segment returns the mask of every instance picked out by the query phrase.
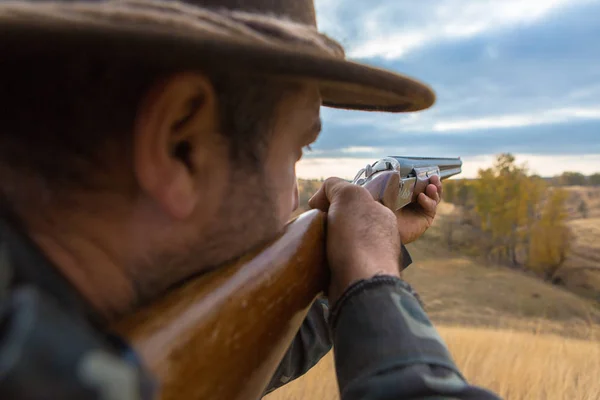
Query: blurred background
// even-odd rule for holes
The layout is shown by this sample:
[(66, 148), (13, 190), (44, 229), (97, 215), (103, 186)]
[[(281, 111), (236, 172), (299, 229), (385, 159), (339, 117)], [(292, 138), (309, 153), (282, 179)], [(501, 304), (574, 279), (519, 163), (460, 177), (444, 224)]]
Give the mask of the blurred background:
[[(386, 155), (445, 157), (463, 157), (463, 174), (444, 184), (444, 199), (433, 227), (409, 249), (415, 262), (404, 275), (423, 297), (426, 309), (448, 343), (457, 362), (470, 381), (488, 387), (507, 399), (600, 399), (600, 197), (600, 23), (600, 0), (369, 0), (316, 0), (320, 28), (344, 45), (350, 58), (402, 72), (430, 84), (437, 93), (437, 103), (429, 110), (408, 115), (390, 115), (323, 109), (324, 132), (299, 165), (302, 211), (307, 209), (306, 201), (320, 186), (322, 177), (337, 176), (351, 179), (360, 168)], [(305, 377), (270, 395), (269, 399), (337, 399), (334, 371), (330, 355)]]

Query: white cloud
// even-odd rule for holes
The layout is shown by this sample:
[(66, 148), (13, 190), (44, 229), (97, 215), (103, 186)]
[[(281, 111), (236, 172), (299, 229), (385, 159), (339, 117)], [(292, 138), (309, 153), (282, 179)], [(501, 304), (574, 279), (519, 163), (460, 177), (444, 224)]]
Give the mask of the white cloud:
[(352, 146), (354, 147), (349, 147), (341, 149), (341, 153), (348, 154), (372, 153), (376, 153), (380, 150), (379, 149), (374, 147), (360, 146)]
[(333, 114), (323, 114), (326, 128), (329, 120), (339, 127), (348, 126), (370, 126), (394, 132), (403, 131), (439, 133), (462, 131), (473, 131), (493, 129), (504, 129), (533, 126), (568, 123), (585, 120), (600, 120), (600, 104), (583, 107), (566, 107), (532, 110), (522, 113), (486, 115), (480, 116), (449, 118), (430, 112), (402, 115), (386, 114), (382, 115), (360, 114), (342, 118)]
[(571, 122), (577, 120), (600, 120), (600, 106), (592, 107), (575, 107), (554, 109), (529, 113), (493, 116), (475, 118), (461, 119), (437, 122), (433, 124), (432, 131), (439, 132), (483, 130), (497, 128), (510, 128), (552, 124)]
[[(531, 172), (544, 176), (551, 176), (558, 175), (565, 171), (578, 171), (585, 174), (600, 172), (600, 155), (596, 154), (571, 156), (549, 156), (525, 154), (514, 154), (518, 164), (526, 162)], [(306, 179), (320, 179), (335, 176), (351, 180), (359, 170), (377, 159), (369, 158), (312, 158), (299, 161), (297, 168), (298, 177)], [(463, 173), (456, 178), (475, 178), (480, 168), (487, 168), (493, 165), (496, 155), (482, 155), (473, 157), (463, 157)]]
[(335, 38), (345, 41), (345, 32), (355, 29), (359, 34), (347, 44), (349, 56), (353, 58), (367, 58), (379, 56), (389, 60), (399, 58), (411, 51), (438, 41), (463, 39), (500, 30), (508, 29), (538, 22), (557, 10), (595, 0), (465, 0), (421, 1), (417, 3), (413, 1), (404, 2), (396, 0), (373, 0), (369, 2), (370, 7), (355, 20), (349, 21), (339, 17), (341, 0), (317, 0), (317, 11), (321, 28)]
[(358, 59), (365, 58), (370, 58), (380, 56), (386, 59), (395, 59), (401, 57), (411, 50), (422, 46), (427, 43), (429, 38), (426, 32), (408, 32), (404, 33), (400, 33), (385, 37), (380, 35), (364, 41), (350, 48), (348, 52), (349, 57)]

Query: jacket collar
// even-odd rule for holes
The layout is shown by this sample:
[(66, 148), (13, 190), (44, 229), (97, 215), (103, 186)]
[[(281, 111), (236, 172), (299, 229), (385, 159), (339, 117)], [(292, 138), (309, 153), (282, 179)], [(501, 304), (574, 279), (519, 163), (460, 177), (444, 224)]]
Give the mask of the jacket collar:
[(0, 302), (5, 294), (13, 288), (24, 285), (31, 285), (55, 298), (67, 311), (78, 314), (88, 320), (93, 326), (100, 327), (105, 322), (99, 313), (95, 312), (91, 306), (43, 253), (39, 247), (29, 238), (25, 231), (15, 218), (4, 215), (0, 217)]

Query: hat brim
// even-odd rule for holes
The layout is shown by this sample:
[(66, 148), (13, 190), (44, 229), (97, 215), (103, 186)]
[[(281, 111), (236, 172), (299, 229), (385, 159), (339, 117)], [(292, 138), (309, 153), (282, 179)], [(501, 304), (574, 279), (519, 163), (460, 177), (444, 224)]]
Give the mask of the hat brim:
[(38, 21), (19, 20), (15, 21), (0, 21), (0, 53), (4, 58), (16, 53), (29, 54), (34, 51), (50, 52), (57, 56), (74, 52), (87, 53), (101, 53), (112, 59), (131, 59), (173, 68), (190, 69), (208, 67), (249, 71), (286, 77), (312, 80), (318, 83), (325, 106), (348, 109), (387, 112), (411, 112), (427, 109), (435, 103), (435, 95), (432, 89), (425, 84), (401, 74), (327, 55), (291, 44), (287, 46), (271, 45), (241, 39), (225, 37), (204, 32), (197, 35), (185, 35), (158, 27), (154, 29), (147, 26), (124, 26), (116, 24), (85, 25), (81, 24), (45, 24)]

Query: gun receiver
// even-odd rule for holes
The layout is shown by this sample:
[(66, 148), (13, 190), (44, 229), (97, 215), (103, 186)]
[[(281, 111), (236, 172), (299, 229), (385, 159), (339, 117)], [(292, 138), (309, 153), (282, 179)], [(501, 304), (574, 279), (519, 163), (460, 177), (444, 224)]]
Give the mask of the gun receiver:
[(383, 173), (390, 171), (398, 173), (400, 177), (396, 200), (394, 204), (384, 204), (389, 207), (397, 210), (416, 200), (419, 194), (423, 192), (429, 183), (429, 179), (436, 174), (443, 180), (461, 173), (462, 171), (462, 159), (456, 158), (403, 157), (395, 156), (390, 156), (377, 161), (363, 169), (354, 178), (353, 183), (363, 186), (374, 180)]

